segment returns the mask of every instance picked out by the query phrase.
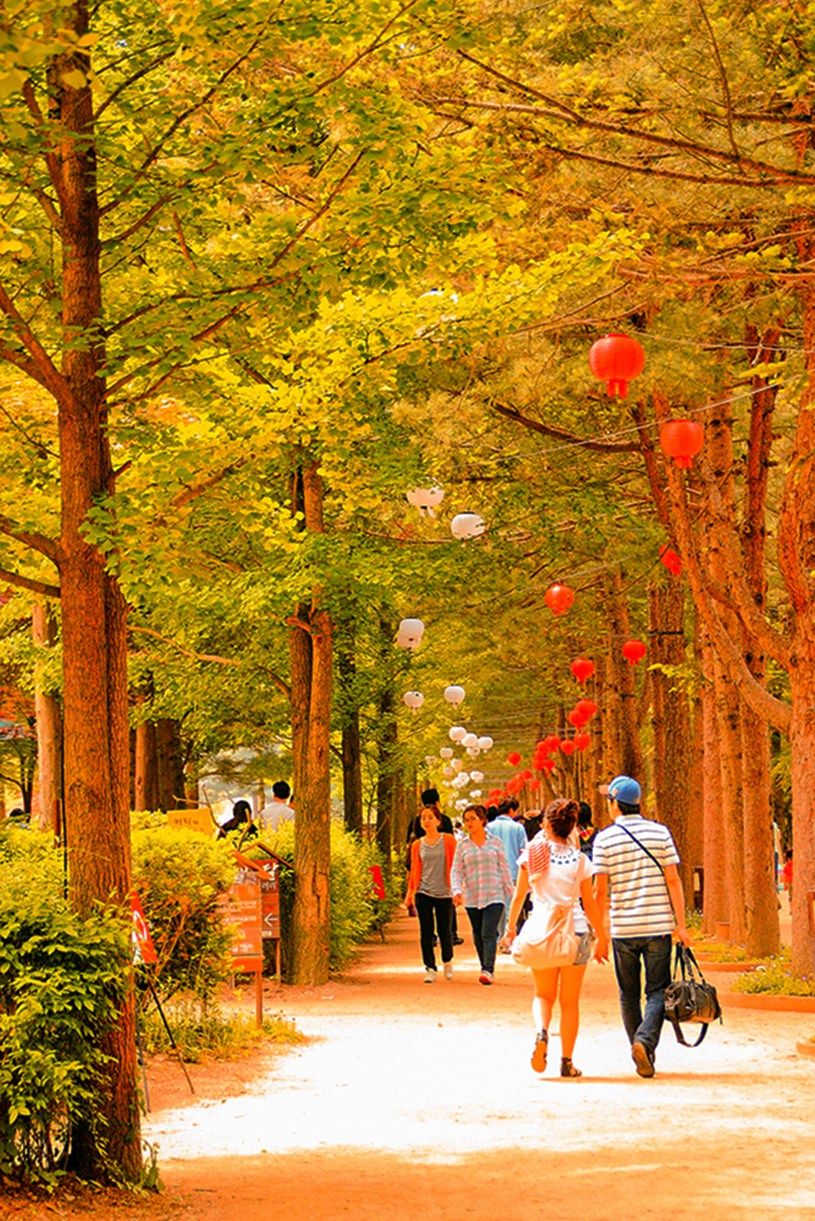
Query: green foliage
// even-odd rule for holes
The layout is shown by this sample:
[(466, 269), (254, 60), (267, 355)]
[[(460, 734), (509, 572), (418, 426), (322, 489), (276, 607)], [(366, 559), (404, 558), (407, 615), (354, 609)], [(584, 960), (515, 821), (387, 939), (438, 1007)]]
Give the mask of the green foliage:
[(815, 997), (815, 977), (797, 975), (790, 970), (788, 962), (774, 960), (768, 963), (760, 965), (752, 972), (737, 976), (733, 984), (733, 990), (741, 993), (807, 997)]
[(158, 965), (153, 969), (159, 994), (165, 999), (181, 991), (193, 994), (204, 1007), (212, 998), (217, 987), (230, 973), (230, 936), (220, 917), (218, 901), (234, 880), (235, 868), (228, 845), (210, 840), (194, 832), (159, 828), (134, 832), (132, 837), (134, 887), (140, 896), (158, 955)]
[(13, 844), (3, 835), (0, 862), (0, 1173), (24, 1180), (53, 1184), (65, 1161), (72, 1123), (96, 1121), (99, 1074), (105, 1062), (98, 1043), (113, 1023), (124, 995), (130, 947), (121, 921), (102, 912), (83, 920), (69, 910), (59, 894), (57, 858), (27, 860), (24, 871)]
[[(370, 866), (383, 863), (375, 845), (360, 840), (345, 830), (341, 822), (333, 821), (331, 825), (331, 861), (329, 878), (330, 898), (330, 966), (333, 971), (341, 970), (350, 961), (357, 945), (386, 918), (401, 897), (385, 874), (387, 897), (381, 903), (372, 898)], [(294, 823), (281, 823), (276, 833), (264, 835), (264, 842), (283, 859), (294, 863)], [(281, 895), (284, 903), (291, 902), (293, 875), (288, 871), (281, 871)]]
[[(208, 1059), (229, 1059), (266, 1044), (293, 1045), (303, 1042), (305, 1038), (293, 1022), (280, 1014), (265, 1016), (262, 1027), (258, 1027), (254, 1019), (244, 1015), (226, 1012), (220, 1006), (213, 1006), (204, 1011), (191, 999), (181, 999), (166, 1006), (165, 1013), (178, 1049), (185, 1060), (193, 1063)], [(166, 1030), (156, 1010), (151, 1008), (142, 1018), (141, 1033), (142, 1044), (147, 1054), (169, 1053), (172, 1049)]]

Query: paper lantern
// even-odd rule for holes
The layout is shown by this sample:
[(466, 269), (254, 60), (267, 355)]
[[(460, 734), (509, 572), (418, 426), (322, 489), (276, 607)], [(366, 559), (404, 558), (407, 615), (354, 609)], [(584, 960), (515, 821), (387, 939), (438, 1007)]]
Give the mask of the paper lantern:
[(555, 761), (551, 758), (546, 758), (543, 762), (540, 770), (545, 771), (548, 775), (554, 770), (556, 765)]
[(468, 749), (477, 749), (478, 738), (476, 734), (468, 731), (461, 740), (463, 746)]
[(429, 488), (416, 488), (406, 493), (406, 498), (411, 505), (420, 509), (421, 512), (431, 517), (435, 517), (435, 509), (440, 505), (444, 498), (444, 491), (436, 486)]
[(568, 713), (566, 718), (571, 725), (576, 728), (582, 728), (588, 719), (587, 713), (578, 706)]
[(447, 702), (456, 707), (460, 705), (465, 698), (466, 693), (463, 687), (456, 685), (448, 685), (444, 691), (444, 697)]
[(685, 419), (669, 421), (660, 427), (660, 443), (664, 453), (675, 460), (677, 468), (691, 468), (693, 457), (700, 452), (704, 444), (704, 430), (701, 423)]
[(481, 797), (482, 793), (481, 789), (475, 789), (471, 790), (469, 795), (471, 799), (476, 799)]
[(636, 665), (645, 657), (647, 650), (645, 645), (640, 640), (630, 640), (625, 642), (622, 648), (622, 655), (630, 665)]
[(554, 615), (558, 616), (566, 613), (574, 603), (575, 596), (573, 590), (565, 584), (554, 583), (547, 590), (544, 597), (545, 602)]
[(540, 791), (541, 787), (541, 783), (540, 779), (534, 778), (529, 784), (529, 788), (531, 792), (535, 793)]
[(593, 700), (589, 698), (583, 698), (576, 703), (575, 707), (584, 715), (585, 721), (590, 720), (596, 713), (598, 709), (597, 703)]
[(463, 786), (470, 783), (471, 777), (469, 773), (465, 771), (462, 771), (457, 774), (456, 781), (458, 785)]
[(478, 514), (467, 512), (455, 515), (450, 524), (451, 531), (455, 538), (463, 541), (475, 538), (483, 534), (486, 528), (484, 521)]
[(464, 811), (470, 803), (467, 798), (463, 798), (459, 799), (455, 802), (455, 808), (460, 811)]
[(678, 553), (667, 545), (660, 547), (659, 557), (661, 562), (670, 573), (675, 576), (679, 576), (682, 571), (682, 560)]
[(630, 382), (642, 372), (645, 362), (645, 353), (640, 343), (635, 339), (620, 333), (610, 333), (595, 342), (589, 351), (589, 365), (594, 375), (606, 382), (606, 389), (610, 396), (623, 398), (627, 397)]
[(452, 766), (448, 764), (444, 767), (442, 772), (443, 776), (446, 780), (451, 780), (455, 776), (455, 772)]
[(458, 743), (462, 742), (462, 741), (467, 734), (466, 728), (462, 726), (453, 726), (448, 730), (448, 735), (451, 741)]
[(595, 672), (595, 666), (593, 661), (583, 658), (577, 658), (571, 664), (571, 672), (577, 681), (584, 684)]
[(516, 751), (511, 751), (507, 757), (507, 761), (511, 766), (516, 767), (521, 761), (522, 757), (520, 753)]
[(578, 751), (582, 751), (591, 745), (591, 738), (589, 734), (584, 732), (580, 732), (575, 735), (574, 742), (575, 747)]
[(470, 746), (465, 749), (467, 749), (467, 753), (471, 758), (475, 758), (481, 753), (477, 746)]
[(420, 619), (412, 618), (402, 619), (399, 625), (397, 637), (397, 643), (404, 648), (415, 649), (419, 647), (424, 633), (424, 624)]
[(414, 690), (415, 691), (408, 691), (403, 694), (403, 703), (412, 710), (416, 711), (424, 704), (424, 697), (422, 693)]
[(490, 750), (494, 744), (492, 738), (488, 735), (483, 735), (478, 738), (478, 746), (481, 751), (486, 752)]
[(528, 781), (533, 778), (533, 774), (531, 770), (525, 769), (520, 775), (524, 781)]
[(455, 772), (459, 772), (463, 768), (463, 764), (462, 760), (454, 757), (451, 764)]
[(551, 754), (559, 749), (560, 740), (557, 735), (547, 735), (539, 745), (543, 753)]
[(476, 783), (480, 783), (484, 778), (484, 774), (479, 770), (472, 770), (470, 773), (471, 777)]
[(445, 746), (440, 749), (439, 753), (442, 759), (452, 759), (454, 752), (452, 748)]
[(575, 752), (575, 743), (573, 739), (568, 739), (561, 742), (560, 750), (563, 754), (569, 756)]

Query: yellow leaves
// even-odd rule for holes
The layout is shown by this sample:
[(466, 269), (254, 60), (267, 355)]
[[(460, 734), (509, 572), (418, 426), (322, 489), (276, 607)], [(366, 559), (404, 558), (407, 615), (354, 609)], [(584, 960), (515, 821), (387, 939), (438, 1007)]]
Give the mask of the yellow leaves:
[(87, 82), (87, 77), (78, 69), (74, 68), (61, 72), (61, 80), (64, 86), (68, 88), (78, 90), (84, 88)]

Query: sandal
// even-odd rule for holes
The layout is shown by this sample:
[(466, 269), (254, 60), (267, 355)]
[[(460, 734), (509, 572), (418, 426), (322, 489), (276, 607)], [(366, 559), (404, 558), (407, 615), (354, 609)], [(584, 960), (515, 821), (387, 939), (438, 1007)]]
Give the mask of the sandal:
[(573, 1065), (571, 1058), (565, 1057), (561, 1058), (560, 1073), (561, 1078), (577, 1078), (582, 1077), (582, 1072)]
[(547, 1063), (548, 1035), (547, 1030), (543, 1029), (536, 1035), (535, 1046), (531, 1058), (531, 1066), (535, 1072), (542, 1073), (545, 1071)]

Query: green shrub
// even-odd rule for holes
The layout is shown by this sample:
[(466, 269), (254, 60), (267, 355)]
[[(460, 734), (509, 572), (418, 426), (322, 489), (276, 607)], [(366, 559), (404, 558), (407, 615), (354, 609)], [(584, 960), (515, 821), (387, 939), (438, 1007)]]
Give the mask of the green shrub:
[(101, 913), (82, 920), (68, 909), (62, 897), (57, 854), (27, 861), (25, 873), (13, 857), (0, 862), (0, 1173), (23, 1180), (54, 1183), (64, 1161), (71, 1125), (80, 1120), (95, 1122), (99, 1075), (104, 1063), (98, 1042), (115, 1020), (127, 982), (130, 950), (126, 931), (120, 920)]
[[(383, 863), (376, 845), (360, 840), (346, 830), (340, 822), (331, 823), (331, 861), (329, 879), (330, 901), (330, 966), (332, 970), (341, 970), (350, 960), (357, 945), (373, 930), (381, 925), (401, 898), (383, 868), (387, 895), (384, 901), (373, 900), (370, 866)], [(294, 823), (285, 821), (275, 833), (264, 833), (263, 842), (293, 868), (281, 870), (281, 900), (284, 942), (293, 899)], [(244, 847), (246, 855), (262, 855), (258, 850)]]
[(782, 960), (773, 960), (768, 963), (760, 965), (752, 972), (737, 976), (733, 984), (733, 990), (741, 993), (815, 997), (815, 976), (797, 976), (790, 969), (788, 963)]
[[(186, 999), (169, 1004), (165, 1012), (178, 1049), (186, 1061), (195, 1063), (208, 1058), (221, 1059), (233, 1058), (264, 1043), (295, 1045), (304, 1041), (304, 1037), (293, 1022), (279, 1014), (265, 1018), (262, 1027), (258, 1027), (253, 1017), (225, 1012), (217, 1006), (202, 1013), (197, 1005)], [(166, 1053), (171, 1051), (170, 1040), (158, 1013), (154, 1009), (146, 1017), (141, 1028), (142, 1045), (148, 1054)]]
[(219, 910), (219, 900), (235, 879), (235, 866), (227, 844), (210, 840), (194, 832), (165, 828), (137, 831), (132, 835), (134, 888), (139, 893), (158, 956), (158, 964), (153, 970), (159, 993), (166, 999), (179, 992), (193, 993), (204, 1007), (208, 1004), (218, 986), (229, 974), (231, 935), (224, 927)]

